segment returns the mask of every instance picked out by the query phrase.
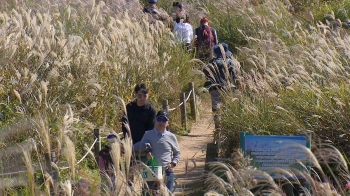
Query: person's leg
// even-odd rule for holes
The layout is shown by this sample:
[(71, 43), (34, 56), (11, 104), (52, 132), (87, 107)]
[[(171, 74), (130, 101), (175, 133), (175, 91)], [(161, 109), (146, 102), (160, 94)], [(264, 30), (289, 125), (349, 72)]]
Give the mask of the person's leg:
[(210, 90), (212, 105), (212, 110), (214, 117), (214, 123), (215, 127), (214, 134), (214, 141), (217, 142), (220, 140), (221, 121), (220, 113), (221, 97), (220, 90), (216, 89), (214, 90)]
[(151, 196), (151, 187), (153, 186), (153, 182), (145, 182), (148, 184), (144, 184), (142, 188), (142, 196)]
[(221, 98), (220, 91), (216, 89), (212, 90), (210, 90), (212, 105), (212, 111), (214, 115), (214, 120), (215, 128), (218, 129), (220, 128), (220, 119), (219, 112), (221, 104)]
[(170, 190), (168, 191), (173, 192), (174, 182), (174, 173), (175, 172), (171, 171), (166, 170), (165, 173), (166, 171), (166, 183), (165, 181), (166, 187)]

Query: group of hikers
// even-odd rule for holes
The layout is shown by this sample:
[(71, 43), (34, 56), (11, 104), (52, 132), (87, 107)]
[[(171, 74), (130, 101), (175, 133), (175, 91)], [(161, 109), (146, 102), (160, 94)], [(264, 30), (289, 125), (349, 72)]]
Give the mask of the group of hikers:
[[(162, 166), (165, 177), (164, 183), (169, 190), (172, 191), (174, 184), (174, 174), (173, 169), (179, 161), (181, 152), (179, 146), (176, 136), (167, 129), (170, 119), (167, 111), (161, 110), (157, 112), (154, 106), (148, 101), (149, 93), (148, 87), (144, 84), (137, 84), (134, 89), (135, 97), (136, 99), (126, 105), (126, 113), (122, 119), (122, 128), (124, 137), (131, 137), (133, 144), (134, 153), (133, 154), (133, 164), (137, 164), (137, 161), (141, 161), (147, 165), (155, 164), (157, 166)], [(112, 144), (120, 139), (117, 135), (113, 134), (107, 135), (107, 146), (99, 152), (99, 166), (100, 170), (104, 176), (108, 176), (112, 184), (109, 188), (113, 190), (115, 179), (113, 168), (114, 168), (110, 152)], [(143, 195), (159, 195), (161, 181), (157, 180), (153, 181), (147, 181), (147, 185), (143, 186)], [(133, 185), (133, 179), (130, 179), (128, 183), (131, 188)]]
[[(168, 130), (170, 118), (167, 110), (161, 110), (157, 112), (154, 106), (148, 101), (149, 95), (149, 88), (144, 84), (137, 84), (134, 89), (135, 99), (126, 105), (126, 113), (121, 120), (122, 122), (122, 129), (124, 137), (131, 137), (133, 144), (133, 159), (144, 163), (147, 165), (152, 165), (162, 166), (165, 178), (163, 181), (171, 193), (174, 187), (174, 174), (173, 169), (179, 161), (181, 153), (176, 136)], [(216, 130), (220, 130), (220, 117), (219, 112), (223, 94), (230, 91), (231, 85), (237, 78), (235, 68), (231, 58), (232, 54), (229, 49), (227, 43), (219, 43), (215, 29), (209, 26), (210, 20), (204, 16), (200, 21), (200, 26), (194, 30), (193, 29), (188, 15), (184, 12), (182, 3), (174, 2), (173, 7), (174, 14), (173, 19), (174, 23), (173, 28), (176, 40), (182, 44), (190, 52), (194, 46), (196, 50), (196, 57), (207, 63), (202, 70), (206, 78), (205, 86), (210, 93), (212, 102), (212, 108)], [(107, 136), (107, 146), (99, 153), (99, 167), (102, 173), (110, 178), (113, 184), (115, 180), (114, 172), (108, 172), (114, 169), (110, 153), (111, 145), (120, 139), (117, 135), (111, 134)], [(149, 7), (145, 8), (144, 12), (149, 13), (152, 20), (164, 21), (168, 19), (167, 15), (158, 9), (156, 5), (157, 0), (149, 0)], [(143, 188), (143, 195), (159, 195), (160, 185), (160, 180), (148, 181)], [(131, 187), (133, 184), (133, 178), (128, 183)], [(113, 189), (113, 185), (109, 188)]]
[[(212, 110), (214, 114), (215, 126), (216, 130), (220, 130), (219, 116), (218, 112), (222, 98), (223, 92), (231, 91), (237, 79), (236, 70), (231, 59), (232, 53), (229, 49), (229, 47), (225, 42), (219, 43), (216, 31), (213, 27), (210, 26), (210, 20), (206, 17), (200, 18), (199, 27), (194, 30), (189, 19), (188, 15), (183, 8), (182, 4), (178, 2), (173, 2), (173, 14), (172, 19), (175, 24), (169, 26), (173, 26), (173, 33), (174, 31), (176, 41), (184, 46), (189, 51), (194, 51), (196, 58), (201, 60), (206, 63), (209, 62), (203, 69), (207, 81), (204, 86), (207, 87), (211, 95), (212, 101)], [(144, 12), (149, 13), (151, 19), (167, 22), (169, 18), (167, 14), (156, 6), (158, 0), (149, 0), (149, 7), (145, 8)]]

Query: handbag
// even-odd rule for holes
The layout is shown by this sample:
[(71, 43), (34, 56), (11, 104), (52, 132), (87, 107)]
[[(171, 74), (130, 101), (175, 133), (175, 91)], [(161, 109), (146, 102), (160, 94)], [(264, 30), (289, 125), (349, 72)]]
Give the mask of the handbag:
[(159, 165), (156, 159), (155, 159), (153, 155), (151, 159), (146, 161), (146, 165), (147, 165), (142, 171), (142, 176), (143, 180), (148, 181), (153, 181), (162, 180), (163, 178), (163, 167)]

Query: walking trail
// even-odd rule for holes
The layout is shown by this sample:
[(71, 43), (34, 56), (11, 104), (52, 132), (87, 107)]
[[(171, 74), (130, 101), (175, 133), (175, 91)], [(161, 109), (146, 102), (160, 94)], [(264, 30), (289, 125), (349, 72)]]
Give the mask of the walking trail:
[(181, 153), (181, 159), (177, 166), (174, 168), (175, 178), (175, 190), (174, 195), (180, 196), (181, 195), (198, 195), (198, 193), (202, 187), (204, 180), (203, 176), (205, 163), (207, 143), (211, 143), (213, 139), (214, 124), (212, 119), (211, 104), (209, 103), (202, 103), (200, 109), (200, 114), (196, 122), (192, 124), (191, 131), (188, 135), (184, 136), (180, 136), (178, 137)]

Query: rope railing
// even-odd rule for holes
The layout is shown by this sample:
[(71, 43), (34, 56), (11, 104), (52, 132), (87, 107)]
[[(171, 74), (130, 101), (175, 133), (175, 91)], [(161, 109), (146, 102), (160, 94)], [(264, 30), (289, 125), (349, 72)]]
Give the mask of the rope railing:
[(192, 82), (188, 84), (189, 91), (187, 97), (185, 92), (181, 92), (179, 97), (180, 101), (180, 102), (176, 107), (170, 108), (168, 103), (169, 103), (167, 99), (163, 99), (162, 101), (163, 109), (170, 112), (175, 110), (178, 108), (180, 108), (181, 112), (181, 123), (183, 128), (189, 132), (190, 132), (190, 129), (188, 129), (187, 122), (187, 114), (186, 109), (187, 108), (186, 104), (188, 100), (190, 105), (191, 114), (190, 114), (193, 120), (195, 121), (197, 120), (196, 98), (195, 94), (194, 83)]
[[(95, 144), (98, 140), (98, 138), (96, 138), (89, 149), (88, 150), (85, 154), (75, 165), (77, 165), (85, 159), (86, 157), (91, 151)], [(71, 167), (68, 166), (64, 166), (60, 167), (57, 168), (61, 169), (67, 169)]]
[[(183, 127), (187, 130), (186, 103), (188, 101), (190, 102), (191, 110), (191, 115), (196, 122), (196, 118), (197, 119), (196, 115), (195, 92), (194, 88), (194, 84), (192, 81), (189, 85), (190, 92), (189, 90), (187, 97), (183, 91), (180, 95), (180, 103), (175, 107), (169, 109), (168, 100), (164, 99), (163, 102), (163, 109), (166, 109), (168, 111), (173, 111), (180, 107), (181, 111), (181, 119)], [(79, 161), (77, 161), (75, 165), (79, 164), (87, 157), (89, 153), (93, 152), (96, 160), (98, 163), (98, 155), (101, 149), (101, 138), (107, 138), (100, 136), (100, 129), (94, 129), (94, 140), (90, 147), (88, 148), (86, 153), (82, 157)], [(57, 180), (57, 173), (54, 172), (58, 169), (67, 169), (71, 166), (63, 166), (59, 167), (55, 165), (56, 161), (56, 157), (55, 152), (51, 152), (51, 158), (49, 153), (45, 153), (45, 165), (44, 169), (53, 176), (53, 178)], [(25, 173), (29, 172), (26, 170), (20, 170), (20, 171), (4, 173), (0, 173), (0, 176), (12, 175), (16, 174)], [(38, 171), (43, 169), (43, 167), (34, 169)], [(124, 133), (118, 133), (119, 136)]]
[(91, 146), (83, 157), (78, 161), (76, 165), (78, 164), (86, 158), (86, 157), (91, 151), (98, 139), (97, 137)]
[[(84, 160), (89, 153), (92, 152), (92, 149), (95, 145), (99, 138), (95, 138), (95, 139), (91, 146), (85, 154), (76, 164), (77, 165)], [(62, 166), (64, 167), (59, 167), (59, 169), (67, 169), (71, 167), (68, 166)], [(120, 132), (122, 133), (118, 133), (118, 135), (122, 135), (124, 133)], [(102, 138), (108, 138), (106, 137), (99, 137)]]
[(182, 105), (185, 103), (183, 102), (187, 102), (190, 97), (190, 96), (192, 92), (192, 90), (191, 90), (188, 95), (188, 96), (185, 100), (185, 101), (183, 101), (177, 106), (173, 108), (168, 109), (168, 111), (172, 111), (178, 108)]
[[(98, 139), (99, 138), (96, 138), (89, 149), (88, 150), (85, 154), (76, 164), (77, 165), (83, 161), (91, 151)], [(5, 173), (1, 173), (0, 176), (11, 175), (16, 174), (29, 172), (27, 170), (23, 170), (21, 171), (11, 172)], [(71, 167), (68, 166), (64, 166), (60, 167), (57, 168), (61, 169), (67, 169)]]
[[(20, 170), (22, 171), (11, 172), (5, 173), (1, 173), (0, 176), (12, 175), (15, 174), (26, 173), (29, 171), (25, 170)], [(41, 169), (38, 169), (34, 171), (40, 170)]]

